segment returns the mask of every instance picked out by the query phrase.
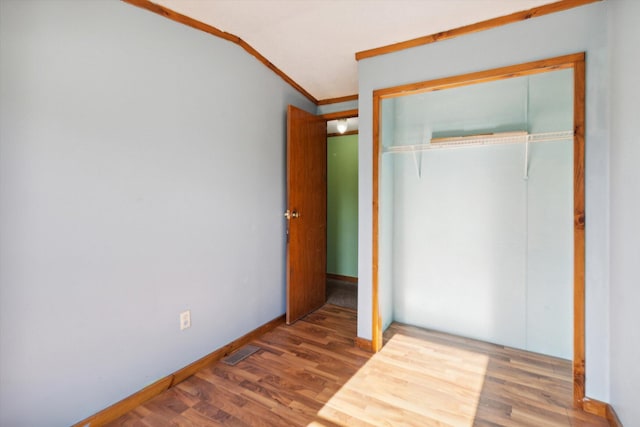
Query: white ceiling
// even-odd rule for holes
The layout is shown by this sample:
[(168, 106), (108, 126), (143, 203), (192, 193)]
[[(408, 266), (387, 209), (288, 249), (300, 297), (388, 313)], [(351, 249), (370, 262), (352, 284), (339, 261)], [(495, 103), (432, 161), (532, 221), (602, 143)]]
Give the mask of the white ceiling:
[(249, 44), (314, 97), (319, 100), (356, 94), (358, 90), (356, 52), (362, 51), (432, 34), (543, 5), (558, 0), (152, 0), (153, 2), (237, 36)]

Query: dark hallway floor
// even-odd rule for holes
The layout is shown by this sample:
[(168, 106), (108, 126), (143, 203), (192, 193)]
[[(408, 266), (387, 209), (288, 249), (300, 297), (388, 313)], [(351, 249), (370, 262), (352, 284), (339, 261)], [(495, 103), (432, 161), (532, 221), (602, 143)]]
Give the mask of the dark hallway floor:
[(357, 293), (358, 287), (356, 283), (355, 283), (328, 278), (326, 284), (327, 303), (339, 306), (353, 309), (357, 309)]

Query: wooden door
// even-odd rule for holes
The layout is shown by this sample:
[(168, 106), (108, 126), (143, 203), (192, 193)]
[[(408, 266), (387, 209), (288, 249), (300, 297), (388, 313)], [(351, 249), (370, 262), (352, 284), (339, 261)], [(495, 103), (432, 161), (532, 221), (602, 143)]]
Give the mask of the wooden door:
[(286, 263), (287, 299), (286, 322), (290, 324), (324, 304), (326, 300), (325, 290), (326, 284), (326, 173), (327, 166), (326, 149), (326, 120), (289, 105), (288, 112), (287, 141), (287, 213), (287, 250)]

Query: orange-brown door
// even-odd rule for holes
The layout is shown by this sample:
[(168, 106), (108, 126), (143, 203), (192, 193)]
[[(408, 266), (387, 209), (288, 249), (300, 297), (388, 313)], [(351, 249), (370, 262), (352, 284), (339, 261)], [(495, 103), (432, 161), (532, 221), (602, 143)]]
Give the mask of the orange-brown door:
[(288, 112), (287, 135), (287, 210), (286, 215), (288, 224), (286, 272), (287, 288), (287, 302), (286, 320), (289, 325), (324, 304), (326, 299), (325, 291), (326, 269), (326, 171), (327, 167), (326, 146), (326, 120), (289, 105)]

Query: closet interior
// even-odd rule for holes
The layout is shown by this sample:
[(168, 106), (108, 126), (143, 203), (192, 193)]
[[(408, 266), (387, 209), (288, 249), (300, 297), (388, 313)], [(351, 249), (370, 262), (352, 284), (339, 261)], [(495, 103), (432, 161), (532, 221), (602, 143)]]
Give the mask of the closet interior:
[(380, 101), (380, 139), (378, 247), (378, 287), (379, 311), (383, 331), (393, 321), (400, 322), (571, 360), (573, 349), (573, 300), (574, 248), (573, 199), (574, 71), (569, 68), (433, 91), (386, 98)]

